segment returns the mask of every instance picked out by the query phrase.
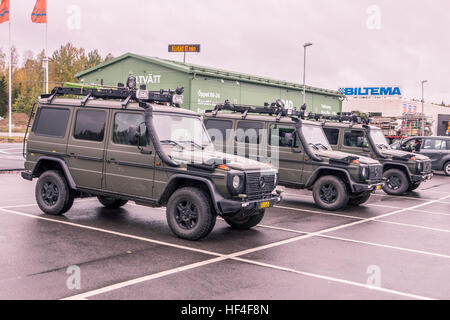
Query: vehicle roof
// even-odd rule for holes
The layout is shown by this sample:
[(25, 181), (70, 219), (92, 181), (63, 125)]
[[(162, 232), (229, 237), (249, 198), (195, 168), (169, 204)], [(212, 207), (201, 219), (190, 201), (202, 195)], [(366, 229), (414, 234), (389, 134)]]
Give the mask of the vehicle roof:
[[(248, 114), (245, 119), (242, 119), (242, 113), (218, 113), (215, 117), (209, 112), (204, 115), (209, 119), (221, 119), (238, 120), (261, 121), (266, 121), (276, 122), (276, 115), (271, 116), (271, 115)], [(288, 116), (284, 116), (280, 118), (279, 124), (280, 123), (293, 124), (294, 122), (292, 118)], [(321, 122), (310, 121), (306, 120), (302, 120), (302, 124), (307, 124), (312, 125), (321, 126)]]
[[(93, 99), (89, 99), (84, 107), (115, 109), (128, 110), (140, 111), (144, 111), (144, 109), (140, 107), (138, 103), (134, 102), (130, 102), (125, 109), (122, 107), (123, 101), (119, 100), (111, 100)], [(40, 105), (59, 107), (63, 106), (67, 106), (80, 107), (81, 99), (55, 98), (53, 100), (49, 105), (46, 98), (42, 99), (42, 98), (38, 100)], [(200, 116), (199, 114), (193, 111), (185, 109), (173, 107), (166, 104), (158, 104), (152, 103), (153, 111), (156, 112), (170, 112), (180, 114), (195, 116)]]
[[(325, 122), (324, 127), (343, 128), (363, 129), (367, 129), (366, 128), (364, 124), (352, 124), (348, 122), (332, 122), (328, 121), (330, 122)], [(379, 127), (373, 126), (369, 126), (370, 129), (374, 129), (375, 130), (380, 129)]]
[(402, 140), (405, 141), (406, 141), (418, 139), (437, 139), (442, 140), (442, 139), (446, 140), (450, 140), (450, 137), (444, 136), (415, 136), (413, 137), (409, 137)]

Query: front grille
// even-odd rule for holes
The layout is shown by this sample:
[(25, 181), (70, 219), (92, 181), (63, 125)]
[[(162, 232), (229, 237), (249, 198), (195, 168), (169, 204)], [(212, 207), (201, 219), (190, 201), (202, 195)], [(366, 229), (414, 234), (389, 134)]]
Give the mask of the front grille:
[(430, 161), (424, 161), (423, 166), (423, 171), (421, 172), (426, 173), (430, 173), (432, 170), (432, 162)]
[(381, 180), (383, 176), (383, 171), (382, 166), (378, 165), (374, 166), (370, 166), (369, 177), (370, 180)]
[[(271, 194), (275, 187), (274, 182), (274, 174), (268, 174), (260, 172), (250, 172), (246, 174), (246, 193), (249, 200), (253, 200), (260, 199), (264, 198)], [(264, 182), (262, 187), (262, 181)]]

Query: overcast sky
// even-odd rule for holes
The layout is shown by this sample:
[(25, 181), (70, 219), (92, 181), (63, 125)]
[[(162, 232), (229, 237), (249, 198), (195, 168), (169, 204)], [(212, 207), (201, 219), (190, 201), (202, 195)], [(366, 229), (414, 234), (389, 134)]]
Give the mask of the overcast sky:
[[(450, 0), (421, 1), (417, 0), (386, 0), (382, 1), (350, 0), (143, 0), (48, 0), (48, 44), (50, 52), (69, 41), (90, 50), (98, 48), (102, 54), (111, 53), (116, 56), (128, 52), (177, 60), (182, 60), (182, 54), (167, 53), (169, 43), (201, 43), (201, 54), (189, 54), (186, 61), (198, 64), (296, 82), (302, 82), (303, 58), (302, 43), (313, 42), (313, 46), (308, 48), (307, 71), (307, 84), (319, 87), (336, 90), (342, 86), (402, 85), (404, 96), (412, 98), (421, 98), (421, 80), (429, 80), (425, 93), (427, 101), (450, 103)], [(26, 50), (40, 51), (44, 45), (44, 25), (30, 23), (30, 15), (36, 0), (11, 0), (12, 41), (21, 54)], [(8, 25), (0, 24), (0, 46), (4, 51), (8, 45)], [(77, 20), (77, 8), (81, 19)]]

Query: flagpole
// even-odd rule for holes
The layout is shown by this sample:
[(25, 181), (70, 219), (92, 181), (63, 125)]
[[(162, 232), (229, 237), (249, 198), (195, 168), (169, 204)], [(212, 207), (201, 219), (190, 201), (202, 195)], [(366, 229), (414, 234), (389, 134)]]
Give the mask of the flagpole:
[(48, 84), (49, 78), (48, 80), (49, 69), (47, 51), (47, 35), (48, 25), (46, 21), (45, 26), (45, 46), (44, 57), (45, 75), (45, 82), (46, 94), (48, 94)]
[(11, 77), (12, 71), (12, 56), (11, 37), (11, 15), (10, 15), (8, 23), (9, 27), (9, 136), (11, 139), (12, 135), (12, 88), (11, 81), (12, 75)]

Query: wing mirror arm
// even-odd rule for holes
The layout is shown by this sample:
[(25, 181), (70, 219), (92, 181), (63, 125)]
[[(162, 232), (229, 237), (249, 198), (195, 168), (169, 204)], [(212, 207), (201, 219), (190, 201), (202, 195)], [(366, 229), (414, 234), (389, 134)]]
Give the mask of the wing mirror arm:
[(129, 144), (136, 145), (139, 150), (142, 154), (150, 155), (153, 152), (150, 150), (146, 150), (144, 147), (140, 146), (140, 141), (142, 136), (141, 129), (141, 125), (137, 126), (129, 126), (128, 135)]

